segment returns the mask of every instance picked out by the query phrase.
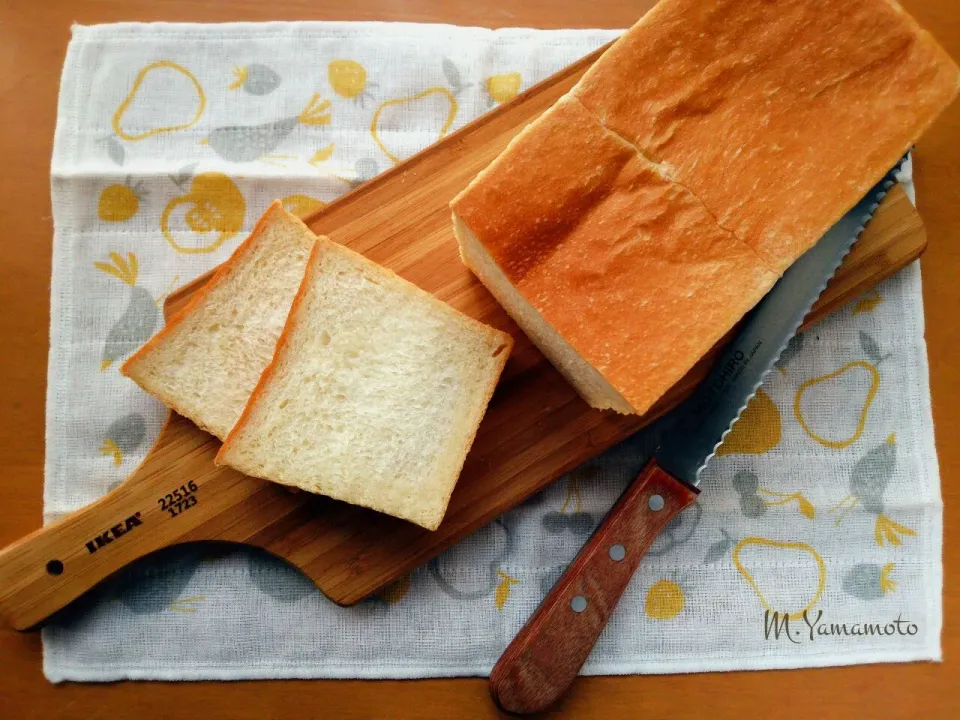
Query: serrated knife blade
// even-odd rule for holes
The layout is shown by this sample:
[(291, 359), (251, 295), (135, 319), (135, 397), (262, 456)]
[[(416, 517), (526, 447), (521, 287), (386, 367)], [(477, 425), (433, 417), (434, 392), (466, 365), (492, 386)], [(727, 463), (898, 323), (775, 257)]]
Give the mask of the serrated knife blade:
[(763, 381), (895, 181), (902, 159), (866, 196), (787, 271), (744, 321), (741, 329), (695, 392), (665, 420), (663, 439), (653, 457), (621, 497), (494, 666), (490, 675), (490, 693), (501, 708), (514, 713), (538, 712), (549, 708), (570, 686), (600, 635), (646, 551), (664, 528), (698, 497), (700, 475)]
[(902, 164), (902, 160), (810, 249), (789, 267), (775, 285), (751, 312), (737, 336), (727, 347), (706, 378), (686, 401), (671, 414), (663, 440), (655, 455), (659, 466), (677, 478), (698, 487), (701, 474), (800, 326), (891, 187)]

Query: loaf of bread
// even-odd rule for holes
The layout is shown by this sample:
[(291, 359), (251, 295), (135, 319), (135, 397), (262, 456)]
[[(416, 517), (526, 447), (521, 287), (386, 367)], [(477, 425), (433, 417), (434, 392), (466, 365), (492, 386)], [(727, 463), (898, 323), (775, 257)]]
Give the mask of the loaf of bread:
[(498, 158), (450, 203), (462, 258), (537, 345), (593, 407), (643, 414), (766, 293), (780, 274), (846, 212), (888, 171), (957, 93), (960, 71), (935, 41), (894, 3), (887, 0), (663, 0), (603, 55), (568, 95), (515, 138)]
[(512, 346), (512, 337), (464, 315), (386, 269), (323, 237), (317, 240), (272, 361), (263, 374), (237, 424), (226, 439), (215, 461), (248, 474), (375, 509), (433, 530), (440, 524), (465, 459)]
[(276, 202), (267, 210), (250, 235), (218, 270), (210, 281), (194, 295), (189, 304), (122, 366), (121, 371), (169, 407), (220, 439), (224, 439), (239, 417), (263, 370), (269, 363), (305, 269), (315, 236), (301, 221)]

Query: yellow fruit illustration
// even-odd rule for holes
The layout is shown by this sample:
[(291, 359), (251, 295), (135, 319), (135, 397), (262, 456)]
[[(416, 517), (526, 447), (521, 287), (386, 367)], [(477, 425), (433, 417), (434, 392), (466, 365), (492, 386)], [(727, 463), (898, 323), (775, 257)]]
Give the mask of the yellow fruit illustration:
[(99, 196), (98, 205), (98, 217), (104, 222), (123, 222), (133, 217), (138, 211), (140, 202), (145, 196), (140, 184), (130, 185), (130, 177), (125, 184), (114, 184), (103, 188)]
[[(206, 172), (194, 176), (188, 193), (171, 199), (161, 215), (161, 229), (168, 242), (177, 252), (185, 254), (208, 253), (215, 250), (241, 230), (245, 214), (245, 201), (235, 183), (226, 175), (216, 172)], [(175, 213), (182, 218), (194, 237), (185, 238), (183, 233), (176, 235), (170, 230), (170, 219)]]
[[(383, 142), (381, 122), (383, 114), (403, 107), (410, 117), (433, 117), (437, 134), (435, 139), (443, 138), (451, 126), (458, 111), (458, 105), (454, 96), (446, 87), (432, 87), (412, 96), (388, 100), (382, 103), (374, 113), (370, 128), (371, 135), (378, 146), (395, 164), (404, 160)], [(396, 116), (394, 126), (399, 125), (406, 119), (403, 114)], [(426, 124), (421, 120), (417, 124), (422, 127)]]
[[(760, 537), (746, 537), (733, 548), (732, 560), (737, 570), (744, 578), (758, 597), (764, 610), (784, 613), (797, 607), (805, 599), (785, 598), (784, 603), (793, 603), (793, 607), (773, 606), (766, 596), (776, 588), (766, 587), (766, 594), (760, 587), (761, 581), (756, 577), (765, 571), (773, 573), (776, 578), (785, 566), (791, 568), (791, 582), (808, 583), (812, 587), (815, 583), (815, 588), (807, 593), (808, 598), (803, 606), (787, 614), (792, 619), (800, 619), (805, 611), (809, 611), (821, 598), (826, 582), (826, 569), (823, 559), (815, 549), (806, 543), (792, 542), (781, 542)], [(741, 561), (741, 552), (747, 548), (752, 548), (751, 559), (746, 562)], [(809, 565), (805, 569), (799, 561), (806, 561)], [(748, 569), (747, 565), (752, 566), (753, 570)]]
[(644, 609), (645, 614), (652, 619), (668, 620), (678, 615), (683, 609), (685, 602), (684, 594), (680, 586), (671, 580), (661, 579), (654, 583), (647, 591)]
[(855, 304), (851, 313), (855, 315), (859, 314), (872, 312), (877, 306), (883, 302), (883, 296), (874, 288), (867, 291)]
[(340, 96), (346, 99), (358, 100), (362, 103), (365, 97), (373, 97), (366, 90), (368, 86), (366, 69), (358, 62), (353, 60), (339, 59), (330, 62), (328, 66), (328, 79), (333, 90)]
[(773, 401), (763, 390), (759, 390), (746, 407), (717, 451), (717, 455), (727, 455), (740, 453), (749, 454), (762, 454), (773, 448), (779, 443), (781, 436), (781, 420), (779, 410)]
[[(187, 129), (193, 126), (200, 120), (206, 105), (206, 99), (203, 89), (194, 75), (186, 67), (167, 60), (162, 60), (150, 64), (141, 69), (135, 79), (132, 87), (115, 112), (112, 121), (113, 130), (119, 138), (129, 141), (139, 141), (152, 136)], [(124, 116), (134, 104), (142, 87), (150, 78), (154, 78), (155, 83), (162, 92), (169, 94), (169, 83), (167, 78), (157, 74), (160, 70), (169, 70), (179, 74), (187, 79), (195, 95), (193, 117), (182, 122), (174, 122), (168, 125), (160, 125), (143, 129), (132, 129), (128, 132), (123, 127)], [(179, 104), (183, 101), (179, 97), (177, 103), (162, 103), (166, 107), (172, 107)]]
[(333, 156), (335, 145), (331, 144), (316, 151), (307, 161), (307, 163), (315, 167), (328, 160)]
[(498, 610), (502, 610), (509, 597), (511, 585), (519, 584), (519, 580), (497, 569), (497, 575), (500, 579), (495, 591), (494, 600), (496, 606)]
[(406, 575), (385, 587), (376, 594), (389, 604), (394, 604), (399, 602), (408, 592), (410, 585), (410, 577)]
[(485, 85), (488, 93), (492, 100), (498, 103), (504, 103), (513, 99), (519, 91), (522, 83), (522, 78), (520, 72), (513, 72), (504, 74), (494, 75), (486, 78)]
[(289, 212), (299, 217), (304, 218), (325, 207), (326, 203), (305, 194), (293, 194), (282, 199), (281, 202), (284, 208)]
[[(803, 430), (816, 442), (833, 449), (843, 449), (854, 443), (864, 432), (869, 409), (877, 393), (880, 381), (879, 373), (874, 364), (859, 360), (848, 363), (832, 373), (812, 378), (801, 384), (796, 392), (794, 403), (794, 414)], [(852, 412), (857, 417), (855, 428), (848, 437), (840, 438), (823, 437), (813, 429), (804, 413), (804, 398), (807, 393), (815, 388), (825, 393), (824, 398), (830, 398), (838, 394), (834, 389), (835, 383), (842, 382), (859, 372), (869, 381), (869, 386), (859, 408)]]

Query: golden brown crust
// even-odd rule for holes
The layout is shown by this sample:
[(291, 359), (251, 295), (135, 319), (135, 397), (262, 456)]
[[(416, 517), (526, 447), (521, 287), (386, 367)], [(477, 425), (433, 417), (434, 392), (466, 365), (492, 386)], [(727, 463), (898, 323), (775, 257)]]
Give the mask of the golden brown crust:
[(605, 126), (637, 145), (648, 158), (662, 164), (667, 175), (695, 193), (724, 226), (757, 250), (772, 265), (782, 271), (814, 242), (879, 180), (957, 94), (958, 68), (937, 43), (897, 6), (885, 0), (664, 0), (620, 39), (586, 74), (573, 92)]
[(693, 195), (662, 177), (654, 166), (597, 123), (576, 100), (568, 97), (560, 101), (452, 205), (528, 303), (639, 412), (643, 412), (673, 384), (771, 287), (777, 277), (750, 248), (719, 227)]

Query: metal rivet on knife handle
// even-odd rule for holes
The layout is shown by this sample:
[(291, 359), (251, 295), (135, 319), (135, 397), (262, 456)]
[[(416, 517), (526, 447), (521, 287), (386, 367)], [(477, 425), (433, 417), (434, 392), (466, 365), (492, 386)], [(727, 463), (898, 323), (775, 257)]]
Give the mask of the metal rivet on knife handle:
[(622, 544), (615, 544), (609, 548), (609, 556), (613, 561), (618, 562), (622, 561), (626, 555), (625, 548)]
[(583, 612), (586, 608), (588, 603), (586, 598), (581, 595), (577, 595), (572, 599), (570, 604), (571, 608), (574, 612), (579, 613)]
[(662, 496), (658, 494), (654, 494), (649, 498), (648, 502), (648, 506), (652, 511), (657, 512), (661, 511), (665, 504), (664, 500)]

